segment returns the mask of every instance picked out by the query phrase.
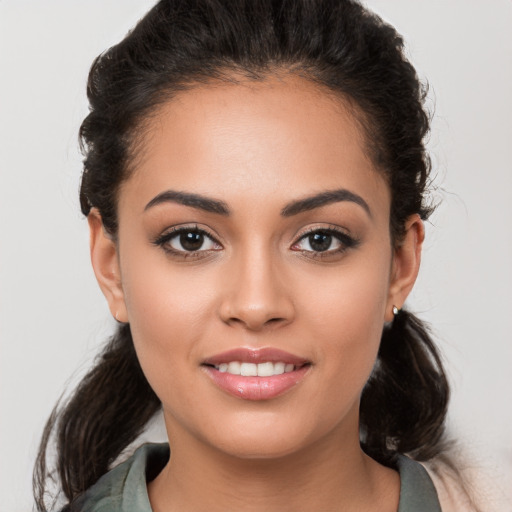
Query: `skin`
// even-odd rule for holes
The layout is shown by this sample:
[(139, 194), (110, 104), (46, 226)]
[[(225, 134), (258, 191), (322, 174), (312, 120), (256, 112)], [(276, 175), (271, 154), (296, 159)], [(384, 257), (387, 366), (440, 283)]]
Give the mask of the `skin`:
[[(399, 474), (367, 457), (359, 447), (358, 413), (360, 394), (374, 364), (384, 323), (392, 320), (392, 305), (402, 306), (413, 285), (419, 268), (423, 226), (417, 215), (407, 220), (405, 239), (394, 248), (389, 233), (390, 191), (384, 178), (369, 159), (363, 134), (348, 104), (302, 79), (289, 76), (257, 82), (203, 85), (182, 93), (162, 107), (150, 121), (134, 172), (122, 186), (118, 199), (119, 229), (116, 241), (103, 232), (100, 214), (94, 209), (89, 216), (93, 268), (113, 314), (119, 321), (130, 323), (136, 349), (146, 377), (161, 400), (172, 453), (169, 463), (148, 488), (154, 512), (201, 510), (320, 510), (397, 511), (399, 491)], [(218, 389), (200, 365), (207, 357), (238, 347), (275, 347), (311, 361), (306, 377), (281, 396), (261, 401), (243, 400)], [(195, 253), (170, 253), (154, 241), (177, 225), (202, 228), (214, 238)], [(320, 192), (345, 189), (365, 200), (370, 212), (354, 201), (338, 201), (293, 215), (282, 216), (285, 205)], [(151, 199), (168, 190), (199, 194), (221, 201), (231, 212), (224, 216), (167, 200), (147, 208)], [(314, 252), (305, 232), (333, 227), (357, 241), (352, 245), (334, 239), (328, 251)], [(181, 248), (175, 236), (173, 247)]]

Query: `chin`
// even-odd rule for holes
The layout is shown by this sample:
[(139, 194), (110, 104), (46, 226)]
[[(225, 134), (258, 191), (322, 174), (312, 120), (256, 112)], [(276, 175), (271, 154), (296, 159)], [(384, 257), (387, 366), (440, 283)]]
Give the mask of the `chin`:
[(289, 439), (283, 440), (281, 436), (277, 436), (267, 434), (263, 436), (256, 436), (252, 437), (246, 436), (242, 439), (232, 439), (228, 442), (217, 445), (225, 454), (239, 459), (248, 460), (258, 460), (262, 461), (269, 460), (281, 459), (299, 452), (303, 450), (308, 443), (298, 441), (294, 442), (293, 439)]
[(255, 415), (247, 415), (238, 421), (230, 421), (218, 426), (218, 430), (209, 432), (207, 441), (211, 446), (227, 455), (240, 459), (265, 460), (274, 460), (305, 452), (318, 444), (331, 433), (337, 430), (337, 425), (331, 421), (320, 422), (316, 425), (311, 423), (311, 419), (307, 418), (289, 417), (276, 417), (276, 415), (262, 414), (261, 416)]

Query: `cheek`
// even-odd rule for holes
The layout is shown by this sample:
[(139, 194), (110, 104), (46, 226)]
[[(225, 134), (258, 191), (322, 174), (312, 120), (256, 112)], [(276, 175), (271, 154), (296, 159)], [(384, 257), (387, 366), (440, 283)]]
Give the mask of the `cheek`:
[(329, 279), (322, 280), (322, 286), (313, 286), (313, 283), (306, 283), (303, 291), (304, 301), (303, 309), (305, 318), (305, 329), (312, 328), (311, 335), (317, 339), (316, 356), (325, 369), (334, 394), (339, 397), (339, 389), (357, 398), (369, 376), (375, 363), (382, 333), (387, 302), (389, 275), (389, 261), (381, 261), (373, 259), (370, 265), (363, 262), (359, 265), (349, 265), (339, 268), (338, 272)]
[(330, 270), (321, 276), (313, 274), (302, 280), (302, 294), (304, 298), (304, 307), (315, 312), (314, 316), (321, 319), (325, 328), (332, 329), (329, 338), (335, 338), (337, 333), (344, 336), (350, 333), (357, 337), (364, 337), (364, 332), (380, 331), (383, 324), (389, 288), (390, 259), (375, 257), (371, 255), (361, 259), (354, 263), (352, 261), (334, 270)]
[(123, 257), (121, 263), (124, 299), (128, 311), (130, 324), (136, 329), (142, 331), (152, 338), (166, 337), (166, 333), (178, 332), (185, 328), (189, 334), (200, 326), (203, 318), (209, 311), (208, 306), (210, 299), (208, 291), (208, 272), (199, 267), (180, 268), (168, 260), (162, 251), (149, 246), (120, 252)]
[(199, 355), (200, 342), (208, 328), (208, 322), (213, 313), (207, 280), (199, 270), (191, 280), (193, 273), (176, 271), (161, 255), (154, 256), (151, 250), (144, 256), (133, 253), (123, 261), (123, 290), (133, 339), (141, 365), (148, 380), (157, 394), (172, 392), (180, 379), (169, 378), (173, 375), (180, 375), (186, 367), (197, 366), (201, 356)]

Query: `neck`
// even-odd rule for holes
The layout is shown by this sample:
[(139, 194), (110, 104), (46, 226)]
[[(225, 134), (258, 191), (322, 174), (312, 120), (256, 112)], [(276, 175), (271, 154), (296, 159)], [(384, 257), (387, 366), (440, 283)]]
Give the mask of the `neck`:
[(211, 512), (230, 510), (279, 512), (283, 510), (308, 511), (340, 510), (361, 512), (374, 510), (395, 512), (398, 506), (399, 478), (396, 472), (380, 465), (362, 452), (359, 446), (358, 430), (350, 432), (333, 432), (313, 445), (285, 456), (269, 459), (240, 458), (222, 452), (193, 438), (184, 440), (178, 429), (173, 429), (170, 461), (155, 480), (148, 487), (151, 504), (154, 512), (165, 512), (203, 510)]

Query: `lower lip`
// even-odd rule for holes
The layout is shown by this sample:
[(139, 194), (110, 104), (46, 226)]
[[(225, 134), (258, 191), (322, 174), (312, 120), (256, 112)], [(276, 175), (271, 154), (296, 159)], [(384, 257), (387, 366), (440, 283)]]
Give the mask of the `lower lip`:
[(225, 372), (221, 372), (212, 367), (204, 366), (206, 372), (216, 385), (224, 391), (234, 396), (242, 399), (256, 401), (269, 400), (285, 393), (297, 385), (309, 371), (311, 365), (306, 365), (291, 372), (281, 374), (268, 377), (246, 377), (239, 375), (235, 375)]

